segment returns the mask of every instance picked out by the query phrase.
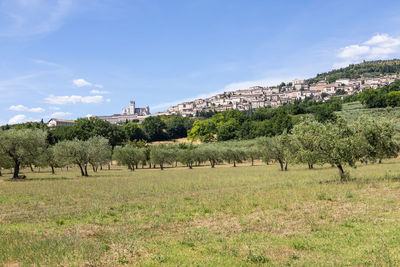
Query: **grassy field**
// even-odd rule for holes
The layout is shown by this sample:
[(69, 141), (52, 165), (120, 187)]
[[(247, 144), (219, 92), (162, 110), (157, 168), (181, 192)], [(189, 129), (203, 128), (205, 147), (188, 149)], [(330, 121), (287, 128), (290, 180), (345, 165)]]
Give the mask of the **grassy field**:
[(314, 265), (400, 265), (400, 158), (373, 165), (364, 165), (351, 170), (352, 182), (338, 183), (337, 170), (329, 167), (308, 170), (303, 166), (290, 166), (289, 172), (280, 172), (277, 165), (240, 166), (236, 168), (226, 165), (215, 168), (199, 167), (192, 170), (183, 168), (128, 171), (121, 167), (115, 167), (110, 171), (103, 171), (88, 178), (80, 178), (77, 170), (59, 172), (55, 177), (48, 173), (26, 173), (31, 180), (12, 182), (5, 176), (0, 181), (0, 265), (13, 266), (56, 266), (60, 266), (171, 265), (241, 266), (250, 264), (307, 266)]

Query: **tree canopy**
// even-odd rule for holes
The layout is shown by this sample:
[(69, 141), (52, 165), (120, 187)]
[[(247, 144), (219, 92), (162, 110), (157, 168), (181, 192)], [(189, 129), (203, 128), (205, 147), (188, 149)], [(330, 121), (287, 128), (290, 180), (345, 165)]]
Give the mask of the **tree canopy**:
[(45, 150), (46, 146), (47, 132), (43, 130), (37, 129), (23, 129), (19, 130), (13, 129), (5, 131), (0, 131), (0, 154), (6, 157), (6, 161), (11, 160), (14, 164), (14, 171), (13, 178), (19, 178), (19, 172), (21, 165), (30, 164), (36, 160)]

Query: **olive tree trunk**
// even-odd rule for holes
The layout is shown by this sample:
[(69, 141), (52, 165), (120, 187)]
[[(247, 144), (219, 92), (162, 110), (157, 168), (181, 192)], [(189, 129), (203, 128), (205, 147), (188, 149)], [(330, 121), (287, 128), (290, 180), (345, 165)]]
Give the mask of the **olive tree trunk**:
[(86, 163), (84, 167), (85, 175), (84, 176), (88, 177), (87, 165)]
[(337, 164), (337, 167), (339, 171), (340, 176), (340, 180), (342, 181), (346, 181), (347, 179), (346, 175), (343, 168), (341, 164)]
[(85, 176), (85, 173), (81, 164), (78, 164), (79, 167), (81, 172), (81, 176)]
[(282, 172), (284, 169), (283, 163), (280, 159), (279, 162), (281, 170)]
[(13, 178), (16, 179), (19, 177), (20, 165), (19, 161), (15, 161), (14, 169)]

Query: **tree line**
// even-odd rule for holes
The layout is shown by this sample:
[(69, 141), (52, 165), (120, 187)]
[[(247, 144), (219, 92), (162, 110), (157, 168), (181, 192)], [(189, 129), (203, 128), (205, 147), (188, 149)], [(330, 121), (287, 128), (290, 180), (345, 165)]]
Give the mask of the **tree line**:
[(147, 164), (150, 168), (158, 165), (162, 171), (166, 165), (177, 166), (177, 162), (191, 169), (207, 162), (212, 168), (221, 163), (231, 163), (235, 168), (237, 163), (249, 161), (253, 164), (255, 160), (261, 160), (266, 163), (277, 162), (282, 171), (287, 171), (289, 163), (298, 164), (306, 164), (311, 170), (316, 165), (330, 164), (338, 169), (341, 180), (346, 180), (349, 174), (344, 171), (346, 166), (355, 167), (357, 162), (368, 163), (382, 162), (385, 158), (397, 157), (400, 148), (394, 137), (395, 131), (393, 125), (388, 121), (382, 120), (378, 121), (364, 117), (350, 124), (342, 118), (324, 123), (319, 122), (313, 119), (305, 119), (294, 126), (290, 132), (285, 130), (282, 134), (271, 137), (260, 137), (255, 139), (238, 141), (234, 140), (221, 142), (205, 143), (198, 145), (181, 144), (177, 145), (159, 145), (147, 147), (136, 147), (132, 145), (117, 148), (114, 157), (120, 164), (128, 166), (132, 171), (140, 165), (143, 167)]
[(75, 124), (71, 126), (60, 126), (48, 130), (55, 143), (60, 141), (77, 139), (82, 140), (86, 140), (91, 137), (96, 136), (101, 136), (106, 138), (109, 140), (112, 147), (122, 144), (128, 141), (140, 140), (144, 140), (148, 142), (160, 141), (181, 138), (187, 136), (187, 132), (192, 126), (193, 122), (193, 118), (186, 118), (179, 115), (172, 115), (168, 116), (154, 116), (146, 118), (141, 124), (134, 122), (127, 121), (121, 125), (115, 125), (103, 120), (95, 118), (81, 118), (75, 121)]
[(46, 130), (38, 129), (12, 129), (0, 132), (0, 177), (2, 174), (1, 169), (13, 169), (13, 179), (24, 178), (19, 176), (22, 167), (50, 167), (54, 175), (55, 173), (55, 168), (67, 167), (72, 165), (76, 165), (80, 168), (82, 176), (88, 176), (88, 167), (92, 166), (94, 172), (97, 172), (98, 168), (110, 163), (112, 158), (112, 150), (108, 140), (103, 137), (96, 136), (92, 137), (85, 141), (76, 139), (62, 141), (54, 145), (50, 145), (47, 141), (48, 133)]
[(313, 117), (320, 122), (335, 121), (337, 117), (334, 112), (342, 110), (342, 100), (335, 97), (324, 102), (320, 101), (316, 101), (308, 98), (304, 100), (297, 100), (290, 104), (286, 104), (276, 108), (260, 108), (250, 112), (243, 112), (236, 110), (230, 110), (217, 113), (206, 119), (201, 119), (194, 121), (193, 127), (188, 131), (188, 138), (194, 141), (199, 140), (203, 142), (223, 141), (232, 140), (246, 140), (264, 136), (269, 137), (282, 134), (285, 130), (289, 130), (302, 119), (306, 117)]
[(392, 107), (396, 107), (400, 106), (400, 80), (397, 80), (392, 83), (388, 85), (381, 87), (377, 89), (367, 89), (352, 98), (353, 101), (356, 100), (360, 101), (362, 104), (368, 108), (379, 108)]
[(228, 163), (235, 167), (239, 163), (250, 161), (253, 166), (255, 160), (261, 160), (267, 164), (277, 162), (282, 171), (288, 171), (288, 164), (306, 164), (311, 170), (316, 165), (330, 164), (338, 169), (342, 181), (349, 177), (345, 170), (346, 166), (355, 167), (357, 162), (368, 163), (379, 161), (386, 158), (397, 157), (399, 150), (399, 145), (395, 142), (393, 125), (387, 121), (378, 121), (366, 118), (362, 118), (351, 124), (341, 118), (336, 120), (323, 123), (314, 119), (306, 118), (298, 123), (290, 130), (284, 130), (282, 134), (269, 137), (261, 137), (250, 140), (235, 140), (207, 143), (198, 145), (188, 144), (153, 145), (141, 141), (129, 142), (123, 145), (118, 145), (113, 150), (108, 139), (100, 136), (90, 137), (86, 140), (64, 140), (52, 145), (48, 143), (48, 132), (41, 129), (12, 129), (0, 132), (0, 168), (9, 169), (13, 168), (13, 178), (20, 178), (19, 173), (21, 167), (31, 166), (42, 167), (51, 167), (53, 174), (56, 168), (75, 166), (79, 167), (82, 176), (88, 176), (89, 166), (95, 172), (110, 164), (113, 159), (133, 171), (138, 168), (159, 168), (163, 170), (166, 166), (177, 167), (178, 163), (191, 169), (196, 166), (208, 163), (213, 169), (217, 164)]

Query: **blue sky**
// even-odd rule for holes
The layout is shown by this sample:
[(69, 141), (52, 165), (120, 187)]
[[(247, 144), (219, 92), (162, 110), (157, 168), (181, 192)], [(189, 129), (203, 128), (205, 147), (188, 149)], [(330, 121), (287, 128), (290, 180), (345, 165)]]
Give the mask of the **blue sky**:
[(214, 94), (226, 90), (232, 90), (257, 85), (272, 85), (295, 78), (308, 78), (318, 73), (366, 59), (387, 59), (400, 57), (400, 1), (343, 1), (337, 0), (333, 1), (201, 0), (39, 0), (0, 0), (0, 124), (10, 124), (53, 117), (72, 119), (90, 114), (107, 115), (118, 113), (134, 99), (138, 106), (150, 106), (152, 111), (161, 111), (178, 102)]

